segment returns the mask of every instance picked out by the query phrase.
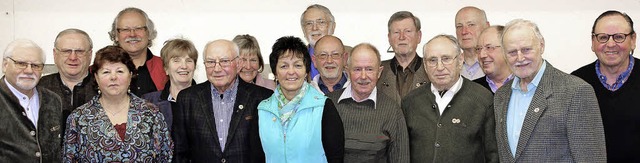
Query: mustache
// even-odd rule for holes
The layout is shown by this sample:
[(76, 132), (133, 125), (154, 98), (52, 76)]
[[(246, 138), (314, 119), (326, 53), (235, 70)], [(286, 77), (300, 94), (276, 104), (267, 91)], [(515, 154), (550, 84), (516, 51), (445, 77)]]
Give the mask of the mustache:
[(133, 37), (125, 39), (125, 42), (134, 41), (140, 41), (143, 39), (136, 37)]
[(367, 79), (361, 79), (354, 81), (358, 84), (368, 84), (372, 82), (371, 80)]

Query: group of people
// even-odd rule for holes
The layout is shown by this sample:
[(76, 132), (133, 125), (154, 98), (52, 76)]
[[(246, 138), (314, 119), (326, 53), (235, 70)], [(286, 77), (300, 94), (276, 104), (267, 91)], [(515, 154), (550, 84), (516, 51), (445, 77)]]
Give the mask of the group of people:
[[(392, 59), (383, 61), (376, 47), (366, 42), (349, 47), (333, 34), (336, 24), (335, 19), (327, 7), (315, 3), (303, 11), (300, 21), (307, 44), (300, 38), (285, 36), (276, 40), (269, 55), (263, 58), (257, 39), (250, 35), (239, 35), (231, 40), (220, 39), (208, 42), (201, 54), (190, 40), (179, 38), (165, 41), (158, 57), (149, 50), (157, 34), (154, 23), (143, 10), (131, 7), (120, 11), (113, 21), (109, 35), (114, 44), (97, 50), (92, 64), (93, 44), (87, 32), (72, 28), (61, 31), (55, 38), (52, 57), (59, 72), (41, 77), (46, 59), (42, 48), (30, 40), (15, 40), (9, 44), (3, 54), (3, 76), (0, 82), (0, 137), (0, 161), (51, 162), (367, 162), (640, 162), (635, 155), (640, 152), (640, 111), (633, 108), (640, 99), (634, 54), (636, 43), (632, 19), (625, 13), (613, 10), (602, 13), (594, 22), (591, 35), (593, 52), (599, 59), (569, 74), (559, 71), (543, 58), (545, 40), (537, 25), (529, 20), (515, 19), (503, 26), (490, 24), (484, 11), (472, 6), (461, 8), (455, 16), (456, 36), (444, 34), (433, 37), (423, 45), (423, 58), (416, 53), (422, 37), (420, 19), (407, 11), (396, 12), (388, 20), (388, 39), (395, 55)], [(193, 78), (200, 54), (206, 70), (207, 82), (196, 83)], [(262, 75), (267, 57), (276, 80), (265, 79)]]

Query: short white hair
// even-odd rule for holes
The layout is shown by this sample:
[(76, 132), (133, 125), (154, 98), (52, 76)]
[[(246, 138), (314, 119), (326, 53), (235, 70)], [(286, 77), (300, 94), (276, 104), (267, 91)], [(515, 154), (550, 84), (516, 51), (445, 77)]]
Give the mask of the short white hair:
[(34, 42), (30, 40), (26, 39), (17, 39), (8, 44), (3, 54), (4, 55), (3, 58), (12, 57), (14, 54), (15, 49), (20, 48), (33, 48), (37, 49), (39, 53), (42, 58), (42, 62), (45, 63), (46, 61), (46, 57), (44, 54), (44, 52), (40, 46), (39, 46)]

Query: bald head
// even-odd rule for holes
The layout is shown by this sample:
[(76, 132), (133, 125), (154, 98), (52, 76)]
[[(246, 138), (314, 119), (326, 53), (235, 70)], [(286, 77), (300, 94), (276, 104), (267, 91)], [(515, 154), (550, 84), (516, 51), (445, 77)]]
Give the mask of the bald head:
[(482, 10), (476, 7), (471, 6), (467, 6), (459, 10), (456, 15), (455, 19), (456, 35), (462, 49), (465, 50), (465, 53), (469, 52), (469, 53), (473, 54), (473, 50), (477, 42), (478, 37), (481, 32), (490, 25), (487, 20), (486, 13)]
[(321, 79), (325, 80), (329, 79), (338, 81), (342, 76), (344, 70), (347, 54), (344, 49), (344, 46), (341, 40), (337, 37), (331, 35), (327, 35), (318, 40), (314, 47), (314, 54), (312, 60), (316, 69), (318, 69)]

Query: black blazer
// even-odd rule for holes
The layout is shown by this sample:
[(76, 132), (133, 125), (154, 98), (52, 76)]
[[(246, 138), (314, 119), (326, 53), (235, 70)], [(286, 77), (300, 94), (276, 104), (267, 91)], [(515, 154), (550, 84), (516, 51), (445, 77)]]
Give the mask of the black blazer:
[(491, 86), (490, 88), (488, 81), (487, 83), (486, 78), (488, 77), (484, 76), (483, 77), (473, 80), (473, 82), (477, 83), (486, 88), (491, 92), (493, 93), (491, 94), (495, 94), (495, 93), (491, 91)]
[(218, 140), (217, 131), (214, 120), (211, 89), (212, 85), (209, 81), (188, 88), (180, 92), (177, 99), (177, 107), (174, 111), (173, 134), (175, 142), (174, 162), (231, 162), (235, 163), (252, 162), (264, 162), (264, 154), (259, 139), (257, 117), (257, 107), (260, 102), (274, 93), (271, 90), (245, 82), (239, 78), (235, 78), (238, 82), (237, 93), (227, 141), (223, 153)]

